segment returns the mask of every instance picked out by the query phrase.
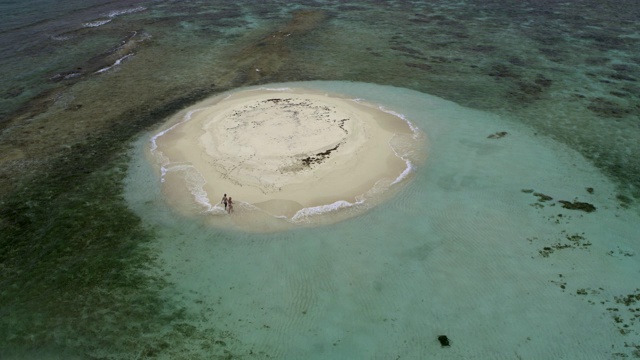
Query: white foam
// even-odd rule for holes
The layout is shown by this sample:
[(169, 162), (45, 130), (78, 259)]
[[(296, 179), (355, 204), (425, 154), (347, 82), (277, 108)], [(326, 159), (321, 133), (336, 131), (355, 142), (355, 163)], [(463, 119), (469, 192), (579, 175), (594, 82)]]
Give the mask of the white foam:
[[(414, 167), (410, 160), (405, 156), (408, 154), (402, 154), (402, 155), (397, 152), (397, 149), (390, 144), (392, 149), (396, 155), (405, 161), (406, 165), (405, 170), (389, 185), (392, 186), (401, 182), (408, 177), (410, 173), (414, 171)], [(413, 134), (413, 138), (416, 139), (420, 136), (420, 131), (418, 127), (413, 123), (403, 114), (388, 109), (381, 105), (377, 107), (382, 111), (392, 115), (401, 119), (407, 123), (411, 130)], [(365, 101), (361, 98), (354, 98), (353, 100), (357, 102)]]
[(83, 23), (83, 26), (86, 27), (98, 27), (106, 24), (112, 21), (114, 19), (110, 18), (108, 19), (104, 19), (87, 22)]
[(128, 9), (114, 10), (104, 15), (106, 18), (97, 19), (83, 23), (83, 26), (88, 28), (99, 27), (111, 22), (114, 19), (122, 15), (130, 14), (140, 12), (148, 9), (142, 6), (141, 6), (136, 7)]
[(168, 170), (166, 166), (170, 164), (170, 159), (164, 155), (161, 151), (157, 150), (158, 148), (157, 143), (157, 139), (173, 129), (179, 125), (190, 120), (193, 114), (202, 109), (195, 109), (187, 112), (181, 121), (175, 124), (167, 129), (161, 131), (156, 134), (149, 140), (151, 144), (150, 151), (158, 165), (159, 163), (161, 167), (160, 172), (161, 170), (161, 183), (164, 183), (166, 174)]
[(143, 11), (147, 9), (147, 8), (142, 6), (138, 6), (138, 7), (127, 9), (118, 10), (114, 10), (108, 13), (107, 17), (114, 18), (123, 15), (135, 13)]
[(394, 185), (401, 182), (402, 181), (414, 170), (413, 164), (408, 160), (404, 158), (402, 158), (404, 159), (407, 166), (403, 172), (390, 184)]
[(189, 164), (175, 164), (175, 165), (163, 167), (163, 172), (161, 181), (164, 181), (164, 176), (170, 172), (181, 172), (185, 180), (188, 189), (193, 196), (196, 202), (204, 207), (206, 212), (210, 212), (213, 207), (209, 200), (207, 192), (203, 189), (207, 182), (200, 172), (193, 166)]
[(260, 90), (275, 91), (289, 91), (292, 89), (287, 87), (277, 88), (270, 88), (266, 87), (264, 88), (260, 88)]
[(94, 73), (98, 74), (101, 73), (108, 71), (114, 67), (118, 66), (119, 65), (126, 59), (134, 55), (132, 54), (134, 53), (130, 53), (118, 59), (111, 65), (101, 69), (100, 69)]
[(220, 215), (227, 214), (227, 210), (219, 203), (218, 203), (214, 205), (209, 209), (204, 212), (211, 214), (218, 215)]
[(181, 121), (162, 131), (161, 131), (155, 135), (150, 139), (151, 145), (151, 152), (155, 152), (157, 149), (157, 145), (156, 140), (160, 137), (164, 135), (168, 132), (172, 130), (176, 127), (190, 120), (195, 112), (201, 111), (203, 109), (195, 109), (186, 113), (182, 120)]
[(50, 38), (55, 41), (65, 41), (70, 39), (71, 37), (67, 35), (52, 35)]
[[(405, 121), (410, 128), (413, 134), (413, 138), (416, 139), (420, 136), (420, 131), (418, 127), (412, 122), (403, 114), (387, 109), (383, 106), (379, 104), (379, 109), (382, 111), (397, 117)], [(407, 159), (406, 154), (399, 154), (395, 148), (392, 145), (391, 147), (396, 155), (405, 161), (406, 165), (407, 165), (405, 169), (391, 184), (392, 185), (399, 183), (407, 177), (414, 169), (414, 167), (410, 160)]]
[[(161, 166), (161, 175), (160, 182), (163, 183), (165, 182), (165, 175), (167, 174), (168, 170), (165, 166)], [(166, 160), (166, 157), (165, 158)]]
[(60, 74), (56, 74), (56, 75), (49, 78), (49, 80), (58, 81), (62, 80), (66, 80), (78, 77), (82, 75), (82, 73), (80, 72), (70, 72), (72, 73)]
[(309, 217), (315, 216), (342, 209), (347, 208), (360, 204), (364, 202), (364, 200), (353, 203), (344, 200), (340, 200), (330, 204), (322, 205), (313, 207), (305, 208), (301, 209), (289, 219), (293, 222), (299, 222), (308, 220)]
[(385, 108), (384, 106), (380, 105), (379, 108), (382, 111), (397, 117), (401, 119), (406, 122), (412, 131), (414, 135), (414, 139), (418, 137), (420, 133), (420, 131), (418, 127), (410, 121), (407, 119), (405, 115)]
[(170, 159), (158, 150), (157, 139), (169, 132), (179, 125), (190, 120), (194, 114), (202, 109), (195, 109), (187, 112), (181, 121), (164, 130), (163, 130), (152, 136), (149, 141), (151, 144), (150, 151), (155, 158), (157, 163), (160, 164), (160, 172), (161, 170), (160, 180), (161, 184), (165, 182), (166, 176), (169, 172), (177, 171), (182, 172), (187, 184), (188, 189), (194, 197), (195, 201), (204, 207), (206, 212), (215, 212), (215, 206), (211, 205), (207, 193), (204, 189), (206, 181), (202, 175), (198, 172), (196, 168), (189, 164), (171, 164)]

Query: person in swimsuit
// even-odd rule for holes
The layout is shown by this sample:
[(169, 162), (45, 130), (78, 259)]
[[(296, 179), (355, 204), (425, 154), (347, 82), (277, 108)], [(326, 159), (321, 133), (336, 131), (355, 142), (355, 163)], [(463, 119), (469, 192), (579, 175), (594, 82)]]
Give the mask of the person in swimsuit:
[(233, 211), (233, 202), (231, 197), (228, 198), (227, 207), (228, 212), (230, 215)]
[(227, 194), (225, 193), (222, 199), (222, 202), (224, 205), (225, 210), (227, 210), (228, 202), (227, 198)]

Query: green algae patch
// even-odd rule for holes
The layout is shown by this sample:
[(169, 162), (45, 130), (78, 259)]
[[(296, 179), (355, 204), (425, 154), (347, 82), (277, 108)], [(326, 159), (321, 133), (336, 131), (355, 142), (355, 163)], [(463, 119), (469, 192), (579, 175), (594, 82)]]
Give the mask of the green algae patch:
[[(153, 230), (145, 227), (138, 216), (131, 212), (123, 198), (123, 183), (129, 159), (124, 153), (131, 137), (180, 108), (210, 93), (210, 89), (197, 89), (181, 97), (166, 100), (159, 108), (131, 110), (113, 120), (112, 126), (95, 133), (89, 138), (51, 155), (49, 160), (14, 178), (13, 191), (0, 193), (0, 337), (0, 358), (38, 358), (63, 354), (65, 358), (98, 359), (126, 359), (162, 353), (171, 357), (197, 359), (199, 355), (189, 350), (199, 348), (202, 341), (212, 343), (210, 354), (224, 356), (228, 349), (214, 343), (222, 337), (217, 329), (198, 329), (190, 337), (173, 328), (172, 324), (185, 322), (191, 316), (169, 296), (170, 286), (159, 273), (155, 256), (148, 246), (155, 236)], [(234, 342), (232, 333), (224, 340), (228, 345)]]
[(144, 269), (153, 264), (153, 259), (142, 247), (151, 237), (151, 233), (142, 227), (138, 218), (128, 211), (118, 194), (124, 171), (117, 169), (93, 172), (76, 184), (60, 182), (55, 187), (27, 188), (3, 202), (1, 212), (4, 224), (0, 242), (0, 260), (3, 270), (0, 298), (2, 313), (0, 317), (0, 341), (6, 346), (50, 346), (59, 337), (69, 336), (80, 342), (103, 343), (123, 332), (131, 332), (130, 323), (164, 312), (158, 293), (166, 284), (160, 279), (145, 273)]
[(157, 262), (147, 245), (153, 238), (153, 232), (143, 226), (139, 218), (128, 209), (121, 195), (125, 166), (94, 171), (75, 184), (47, 182), (48, 187), (29, 187), (2, 202), (3, 229), (0, 240), (0, 264), (3, 276), (0, 282), (0, 349), (0, 353), (11, 358), (38, 358), (33, 349), (45, 349), (49, 353), (63, 353), (71, 358), (73, 353), (84, 359), (114, 359), (131, 358), (133, 353), (147, 358), (161, 354), (179, 358), (198, 358), (199, 354), (187, 350), (206, 344), (211, 354), (222, 357), (232, 354), (220, 341), (231, 344), (236, 341), (233, 335), (211, 328), (199, 329), (184, 323), (192, 320), (183, 307), (177, 306), (162, 293), (171, 286), (155, 271)]

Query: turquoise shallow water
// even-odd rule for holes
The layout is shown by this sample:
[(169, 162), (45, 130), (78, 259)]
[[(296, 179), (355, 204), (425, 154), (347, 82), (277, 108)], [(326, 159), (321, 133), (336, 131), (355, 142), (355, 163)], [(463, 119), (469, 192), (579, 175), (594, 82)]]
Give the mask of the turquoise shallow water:
[[(600, 358), (610, 355), (610, 348), (627, 350), (616, 333), (616, 320), (602, 314), (619, 314), (632, 333), (636, 323), (634, 307), (611, 310), (620, 294), (634, 286), (638, 269), (634, 257), (638, 250), (634, 238), (639, 230), (635, 215), (616, 209), (615, 187), (578, 154), (564, 146), (536, 135), (532, 130), (488, 113), (467, 109), (441, 99), (408, 90), (361, 83), (313, 82), (275, 85), (305, 87), (362, 98), (403, 114), (429, 135), (428, 161), (417, 169), (412, 182), (397, 197), (360, 216), (334, 225), (265, 235), (217, 230), (200, 223), (204, 219), (186, 219), (173, 214), (163, 201), (158, 178), (142, 154), (148, 137), (139, 141), (127, 185), (127, 199), (144, 221), (159, 227), (158, 243), (154, 244), (178, 300), (199, 317), (199, 327), (222, 328), (233, 333), (231, 347), (243, 355), (259, 351), (276, 358), (466, 358), (533, 358), (560, 357)], [(600, 210), (594, 213), (563, 209), (559, 200), (596, 202)], [(436, 338), (445, 333), (455, 342), (451, 348), (442, 349)], [(486, 137), (503, 130), (509, 134), (499, 139)], [(579, 346), (566, 346), (554, 340), (560, 337)], [(588, 193), (588, 187), (597, 188), (600, 195)], [(539, 200), (542, 193), (554, 199)]]
[[(529, 2), (373, 1), (349, 2), (318, 1), (241, 3), (234, 2), (160, 1), (65, 2), (63, 7), (43, 2), (1, 3), (0, 55), (0, 162), (0, 358), (285, 358), (611, 358), (640, 356), (638, 321), (638, 192), (640, 169), (638, 5), (633, 2)], [(428, 135), (428, 160), (398, 197), (356, 218), (335, 225), (262, 235), (207, 228), (197, 219), (182, 219), (166, 207), (139, 152), (151, 131), (172, 114), (208, 96), (244, 86), (314, 80), (309, 86), (371, 99), (413, 118)], [(564, 209), (560, 200), (595, 205), (595, 212)], [(451, 337), (451, 348), (440, 348), (438, 334)]]

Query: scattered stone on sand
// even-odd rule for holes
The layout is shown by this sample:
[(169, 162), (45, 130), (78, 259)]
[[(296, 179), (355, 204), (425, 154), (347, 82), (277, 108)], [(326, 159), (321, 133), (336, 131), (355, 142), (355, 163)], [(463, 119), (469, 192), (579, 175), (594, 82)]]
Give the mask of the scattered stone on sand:
[(586, 289), (578, 289), (576, 292), (576, 294), (581, 295), (586, 295), (588, 294)]
[[(552, 244), (543, 247), (543, 249), (538, 251), (542, 257), (548, 257), (557, 250), (568, 249), (568, 248), (577, 249), (586, 249), (593, 244), (584, 238), (584, 233), (578, 234), (578, 233), (571, 235), (565, 233), (567, 232), (563, 231), (561, 233), (565, 235), (565, 239), (569, 241), (568, 243), (559, 241), (554, 244)], [(533, 238), (528, 240), (530, 241), (537, 240), (537, 238)]]
[[(619, 304), (614, 307), (606, 308), (608, 309), (619, 331), (623, 336), (633, 332), (638, 336), (638, 332), (636, 328), (640, 319), (640, 307), (638, 306), (640, 301), (640, 289), (636, 288), (634, 291), (625, 295), (614, 296), (614, 303)], [(640, 357), (640, 346), (635, 345), (635, 352)]]
[(548, 216), (547, 219), (551, 222), (557, 224), (562, 224), (560, 223), (568, 224), (572, 218), (571, 216), (565, 215), (561, 213), (558, 213), (560, 214)]
[[(615, 296), (611, 299), (606, 297), (607, 293), (603, 287), (593, 288), (576, 288), (575, 295), (585, 299), (590, 305), (603, 305), (611, 318), (615, 326), (620, 334), (625, 335), (633, 334), (639, 335), (637, 327), (640, 321), (640, 289), (638, 288), (621, 295)], [(636, 357), (640, 357), (640, 346), (635, 344), (633, 345), (625, 343), (625, 348), (629, 348), (633, 351), (630, 353)], [(615, 353), (615, 357), (628, 358), (630, 355), (623, 353)]]
[(620, 304), (623, 304), (628, 307), (632, 305), (634, 305), (638, 302), (640, 302), (640, 289), (636, 289), (636, 291), (632, 293), (626, 295), (618, 296), (615, 297), (615, 301)]
[(594, 188), (592, 187), (587, 187), (586, 190), (589, 194), (593, 194), (594, 192)]
[(618, 246), (616, 246), (616, 250), (610, 250), (610, 251), (606, 253), (611, 256), (619, 258), (635, 256), (635, 252), (633, 250), (627, 249), (623, 249)]
[(559, 280), (550, 280), (550, 282), (559, 286), (563, 291), (566, 289), (567, 283), (564, 279), (562, 274), (559, 274)]

